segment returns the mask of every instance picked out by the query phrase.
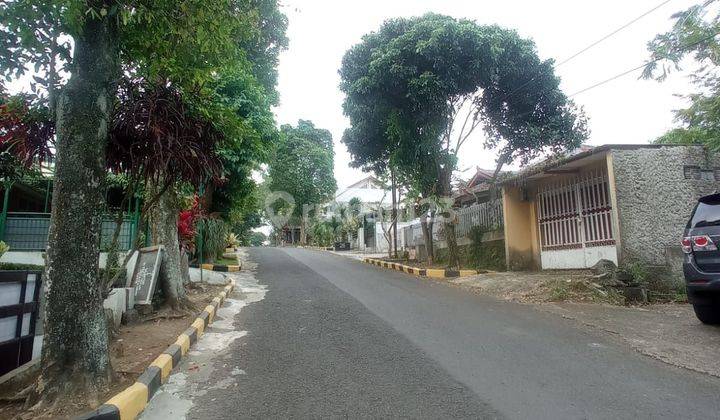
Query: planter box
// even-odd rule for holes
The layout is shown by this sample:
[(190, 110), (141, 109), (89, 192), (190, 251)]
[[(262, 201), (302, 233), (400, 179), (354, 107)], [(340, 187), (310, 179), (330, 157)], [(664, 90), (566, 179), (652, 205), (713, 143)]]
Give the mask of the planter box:
[(352, 248), (350, 248), (350, 243), (348, 242), (335, 242), (334, 245), (334, 250), (337, 251), (348, 251)]

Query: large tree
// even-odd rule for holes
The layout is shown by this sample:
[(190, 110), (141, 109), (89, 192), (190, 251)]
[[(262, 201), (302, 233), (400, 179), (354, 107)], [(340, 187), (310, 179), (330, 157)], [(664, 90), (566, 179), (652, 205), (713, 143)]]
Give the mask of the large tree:
[[(342, 90), (347, 94), (343, 109), (352, 124), (342, 139), (352, 153), (354, 165), (383, 170), (390, 164), (406, 175), (426, 199), (451, 196), (451, 183), (460, 150), (480, 126), (485, 130), (485, 147), (498, 150), (498, 167), (517, 160), (524, 163), (542, 153), (562, 151), (578, 145), (586, 135), (585, 120), (559, 88), (559, 80), (554, 74), (552, 60), (540, 61), (533, 41), (520, 37), (515, 31), (435, 14), (428, 14), (421, 17), (388, 20), (378, 31), (367, 35), (346, 53), (340, 70)], [(449, 268), (457, 268), (459, 264), (453, 218), (445, 217), (444, 231), (449, 250)], [(446, 208), (441, 205), (439, 211), (447, 216)]]
[[(337, 188), (336, 181), (333, 174), (334, 168), (334, 153), (332, 136), (328, 130), (316, 128), (311, 121), (299, 120), (297, 126), (282, 125), (280, 139), (274, 153), (274, 157), (269, 164), (270, 191), (287, 191), (294, 199), (294, 206), (292, 210), (292, 217), (299, 222), (301, 231), (300, 241), (303, 245), (307, 243), (307, 236), (308, 218), (314, 216), (319, 208), (332, 198)], [(278, 201), (277, 205), (287, 205), (287, 203)]]
[[(51, 222), (45, 278), (46, 292), (45, 342), (43, 346), (42, 371), (35, 395), (43, 397), (43, 402), (51, 402), (60, 394), (75, 394), (92, 402), (110, 379), (107, 333), (102, 303), (102, 285), (98, 273), (100, 226), (104, 200), (107, 144), (117, 86), (121, 77), (129, 75), (149, 83), (165, 83), (205, 98), (205, 88), (229, 68), (249, 64), (243, 41), (259, 39), (252, 34), (263, 33), (262, 26), (281, 18), (276, 13), (267, 21), (259, 9), (277, 7), (276, 2), (259, 0), (187, 0), (180, 2), (168, 0), (75, 0), (43, 1), (15, 0), (0, 3), (0, 41), (4, 47), (0, 53), (0, 72), (10, 81), (33, 70), (33, 84), (45, 89), (41, 96), (53, 113), (56, 132), (56, 161)], [(202, 117), (216, 116), (205, 109), (199, 109)], [(258, 46), (275, 47), (258, 41)], [(257, 66), (273, 66), (272, 61)], [(219, 121), (225, 128), (232, 125)]]
[(704, 145), (715, 151), (720, 151), (720, 77), (718, 73), (720, 62), (718, 35), (720, 35), (720, 14), (717, 10), (717, 1), (707, 1), (674, 14), (675, 23), (671, 31), (656, 36), (647, 46), (652, 54), (642, 76), (663, 81), (670, 72), (679, 70), (681, 62), (685, 57), (691, 57), (701, 64), (698, 70), (694, 72), (692, 80), (699, 90), (686, 96), (690, 103), (688, 107), (676, 111), (676, 119), (682, 126), (673, 129), (657, 139), (657, 143), (695, 144)]

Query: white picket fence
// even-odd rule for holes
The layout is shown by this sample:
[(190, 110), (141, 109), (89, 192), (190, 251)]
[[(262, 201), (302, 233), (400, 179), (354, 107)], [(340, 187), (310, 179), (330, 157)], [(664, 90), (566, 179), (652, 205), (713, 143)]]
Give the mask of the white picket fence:
[[(455, 229), (457, 239), (466, 237), (474, 226), (480, 226), (485, 230), (495, 230), (501, 228), (503, 224), (503, 213), (502, 202), (500, 199), (477, 204), (467, 207), (459, 209), (453, 209), (458, 220)], [(403, 234), (406, 246), (414, 246), (423, 244), (423, 238), (421, 225), (418, 221), (403, 229)], [(434, 240), (444, 240), (444, 224), (441, 217), (437, 217), (433, 226), (433, 236)]]

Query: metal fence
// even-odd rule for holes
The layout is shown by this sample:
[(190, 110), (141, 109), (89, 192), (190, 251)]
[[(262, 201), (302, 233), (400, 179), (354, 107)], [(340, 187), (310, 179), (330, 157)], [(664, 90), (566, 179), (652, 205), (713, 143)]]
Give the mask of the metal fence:
[[(8, 212), (5, 222), (3, 240), (14, 251), (41, 251), (46, 250), (50, 223), (50, 213), (22, 213)], [(133, 219), (125, 217), (122, 223), (118, 240), (119, 250), (129, 250), (136, 229)], [(101, 249), (106, 250), (110, 246), (116, 225), (115, 220), (108, 217), (101, 224)]]
[(503, 226), (503, 208), (501, 199), (486, 202), (477, 204), (456, 210), (458, 218), (458, 223), (456, 226), (456, 237), (461, 238), (467, 236), (473, 226), (479, 226), (486, 230), (496, 230)]
[[(456, 235), (458, 239), (466, 237), (474, 226), (479, 226), (486, 230), (495, 230), (500, 229), (503, 225), (503, 209), (501, 200), (494, 200), (454, 210), (457, 217), (457, 223), (455, 227)], [(406, 246), (415, 246), (423, 244), (423, 237), (421, 224), (418, 222), (406, 227), (402, 229)], [(443, 222), (438, 218), (433, 225), (433, 240), (437, 241), (445, 239)]]

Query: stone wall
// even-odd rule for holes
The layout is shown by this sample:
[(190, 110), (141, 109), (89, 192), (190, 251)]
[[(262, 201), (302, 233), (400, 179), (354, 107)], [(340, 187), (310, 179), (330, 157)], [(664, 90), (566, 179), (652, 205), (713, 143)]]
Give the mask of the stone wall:
[(676, 259), (683, 254), (678, 252), (680, 238), (698, 197), (712, 193), (720, 189), (720, 155), (713, 156), (700, 146), (665, 146), (656, 148), (614, 149), (611, 152), (615, 181), (620, 232), (620, 265), (636, 261), (649, 265), (667, 266), (676, 271), (678, 266)]

